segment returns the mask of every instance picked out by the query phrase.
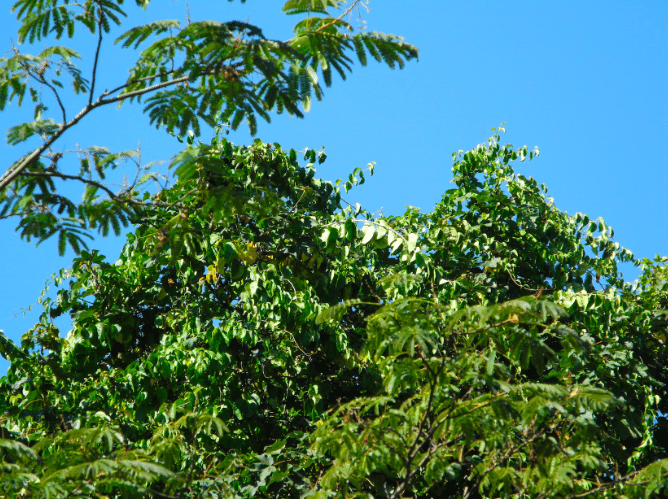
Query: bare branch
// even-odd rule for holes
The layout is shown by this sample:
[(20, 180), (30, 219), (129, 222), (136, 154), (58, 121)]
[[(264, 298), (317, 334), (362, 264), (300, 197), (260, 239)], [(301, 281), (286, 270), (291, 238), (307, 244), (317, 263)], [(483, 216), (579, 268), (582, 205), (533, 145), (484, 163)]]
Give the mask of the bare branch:
[(159, 73), (148, 76), (134, 80), (129, 81), (111, 90), (108, 90), (102, 93), (100, 97), (103, 98), (122, 90), (127, 87), (134, 84), (144, 82), (142, 81), (152, 80), (166, 76), (176, 72), (178, 70), (171, 70), (161, 73)]
[(102, 34), (103, 32), (101, 24), (102, 18), (102, 11), (101, 7), (99, 11), (98, 28), (98, 40), (94, 58), (94, 61), (92, 70), (91, 85), (89, 93), (88, 106), (92, 105), (95, 87), (97, 70), (102, 41), (103, 36)]
[[(189, 80), (189, 75), (163, 82), (138, 90), (107, 99), (100, 98), (92, 105), (95, 107), (121, 101), (128, 99), (163, 88), (185, 82)], [(215, 74), (212, 70), (209, 74)]]
[(45, 78), (41, 76), (40, 83), (48, 87), (52, 91), (61, 110), (64, 124), (67, 121), (65, 108), (61, 100), (58, 92), (54, 86), (47, 82)]

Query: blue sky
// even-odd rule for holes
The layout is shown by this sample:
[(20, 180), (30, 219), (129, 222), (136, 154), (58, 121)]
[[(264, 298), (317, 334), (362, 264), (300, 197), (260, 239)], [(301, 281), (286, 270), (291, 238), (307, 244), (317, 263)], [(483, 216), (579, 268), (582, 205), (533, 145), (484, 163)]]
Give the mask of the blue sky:
[[(380, 65), (358, 66), (345, 82), (337, 80), (303, 120), (276, 115), (270, 124), (260, 123), (258, 136), (266, 142), (278, 142), (285, 148), (326, 148), (329, 158), (317, 173), (330, 181), (344, 177), (355, 168), (376, 160), (376, 174), (364, 185), (350, 192), (345, 200), (385, 214), (401, 214), (408, 204), (429, 211), (450, 186), (451, 153), (486, 141), (490, 128), (507, 121), (506, 143), (539, 147), (542, 155), (534, 161), (516, 164), (516, 170), (546, 183), (557, 207), (571, 214), (581, 212), (604, 219), (615, 230), (616, 240), (642, 258), (668, 254), (668, 5), (665, 1), (563, 0), (493, 2), (484, 0), (413, 2), (394, 0), (373, 0), (366, 18), (368, 29), (399, 35), (420, 48), (420, 61), (409, 63), (403, 71), (392, 71)], [(72, 253), (58, 258), (55, 240), (36, 247), (17, 238), (14, 220), (0, 221), (0, 329), (15, 341), (37, 321), (39, 309), (22, 316), (22, 310), (35, 302), (50, 275), (71, 262)], [(169, 160), (182, 146), (165, 132), (153, 129), (137, 104), (120, 108), (105, 109), (81, 122), (78, 128), (63, 136), (56, 149), (96, 145), (118, 150), (132, 149), (141, 143), (143, 161)], [(288, 39), (295, 20), (283, 15), (277, 0), (249, 0), (246, 4), (218, 1), (188, 0), (191, 20), (246, 20), (264, 29), (267, 38)], [(103, 46), (99, 89), (114, 87), (123, 80), (134, 56), (113, 46), (111, 37)], [(186, 19), (186, 3), (182, 0), (154, 0), (145, 13), (125, 1), (129, 14), (126, 28), (155, 19)], [(0, 18), (0, 50), (9, 52), (17, 27), (7, 3)], [(0, 114), (1, 130), (30, 118), (31, 109), (11, 106)], [(114, 262), (124, 239), (111, 237), (90, 243)], [(82, 35), (71, 42), (82, 53), (84, 72), (90, 69), (92, 38)], [(0, 145), (3, 170), (26, 150)], [(252, 139), (244, 129), (229, 135), (234, 142), (245, 145)], [(69, 100), (70, 113), (78, 111), (84, 102)], [(630, 281), (638, 275), (634, 268), (625, 268), (625, 275)], [(0, 357), (0, 374), (6, 372), (7, 363)], [(46, 44), (40, 43), (32, 51), (37, 52)]]

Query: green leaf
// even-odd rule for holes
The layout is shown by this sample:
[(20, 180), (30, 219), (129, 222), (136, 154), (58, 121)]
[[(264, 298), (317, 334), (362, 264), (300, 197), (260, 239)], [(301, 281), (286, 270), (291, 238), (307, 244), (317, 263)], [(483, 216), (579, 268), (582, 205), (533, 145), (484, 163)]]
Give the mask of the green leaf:
[(7, 360), (11, 362), (16, 359), (24, 358), (25, 354), (8, 338), (4, 334), (4, 332), (0, 329), (0, 354)]
[(362, 230), (363, 234), (363, 238), (361, 244), (365, 245), (371, 241), (374, 237), (376, 232), (375, 226), (371, 225), (365, 225)]
[(329, 322), (339, 322), (347, 310), (352, 306), (363, 303), (360, 299), (350, 299), (344, 301), (341, 303), (327, 308), (321, 311), (317, 316), (315, 321), (317, 325)]

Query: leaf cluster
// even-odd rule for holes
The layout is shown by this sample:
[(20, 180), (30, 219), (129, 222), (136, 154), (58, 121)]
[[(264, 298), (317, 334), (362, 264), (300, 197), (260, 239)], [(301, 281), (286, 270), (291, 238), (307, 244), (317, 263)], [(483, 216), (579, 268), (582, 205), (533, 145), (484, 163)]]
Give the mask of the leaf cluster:
[[(120, 49), (140, 52), (126, 79), (113, 88), (99, 91), (95, 83), (105, 71), (118, 75), (118, 68), (110, 68), (101, 56), (101, 47), (114, 26), (125, 26), (129, 12), (123, 0), (87, 0), (83, 2), (18, 0), (12, 8), (21, 24), (18, 41), (32, 43), (91, 35), (95, 53), (90, 74), (79, 67), (80, 53), (65, 45), (53, 45), (32, 56), (13, 46), (11, 55), (0, 59), (0, 112), (12, 103), (24, 106), (27, 95), (34, 108), (32, 120), (9, 127), (6, 138), (10, 146), (33, 142), (35, 149), (7, 166), (6, 172), (0, 176), (0, 218), (16, 217), (18, 234), (28, 241), (36, 239), (38, 243), (55, 235), (61, 255), (69, 245), (76, 253), (87, 248), (86, 242), (94, 231), (106, 236), (111, 228), (116, 233), (150, 204), (149, 190), (140, 187), (146, 180), (160, 177), (137, 162), (138, 176), (118, 189), (104, 179), (130, 152), (112, 152), (100, 146), (68, 150), (54, 147), (59, 138), (89, 114), (106, 105), (142, 101), (150, 123), (180, 137), (200, 135), (203, 126), (215, 127), (224, 124), (235, 131), (244, 121), (255, 136), (259, 119), (269, 122), (273, 112), (302, 117), (310, 109), (312, 99), (322, 100), (325, 86), (332, 85), (332, 67), (344, 78), (353, 68), (354, 57), (365, 67), (368, 55), (394, 69), (418, 57), (417, 48), (392, 35), (355, 30), (344, 18), (354, 8), (359, 8), (361, 1), (356, 0), (340, 15), (344, 2), (286, 2), (284, 13), (304, 18), (296, 22), (293, 38), (283, 41), (267, 39), (259, 27), (243, 22), (159, 20), (125, 30), (114, 42)], [(75, 181), (85, 190), (81, 202), (65, 195), (60, 181)], [(81, 109), (72, 110), (66, 88), (69, 84), (73, 95), (87, 101)], [(136, 0), (137, 7), (147, 8), (149, 0)], [(75, 155), (79, 161), (67, 160)]]

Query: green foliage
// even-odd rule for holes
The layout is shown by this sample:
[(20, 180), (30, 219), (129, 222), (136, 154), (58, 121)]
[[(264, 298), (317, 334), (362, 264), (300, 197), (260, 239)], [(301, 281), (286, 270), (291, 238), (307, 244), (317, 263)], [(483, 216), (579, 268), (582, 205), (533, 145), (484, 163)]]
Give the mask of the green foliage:
[[(129, 28), (114, 41), (120, 49), (140, 51), (127, 79), (111, 90), (96, 91), (95, 85), (100, 73), (108, 69), (100, 54), (101, 44), (113, 25), (123, 26), (129, 16), (123, 0), (88, 0), (84, 2), (17, 0), (12, 8), (21, 24), (17, 41), (33, 43), (90, 35), (96, 47), (91, 73), (86, 77), (77, 64), (81, 56), (69, 47), (58, 45), (48, 46), (37, 55), (26, 54), (12, 46), (12, 56), (0, 58), (0, 112), (13, 102), (21, 106), (28, 95), (34, 108), (33, 120), (9, 127), (6, 140), (11, 146), (36, 141), (39, 145), (29, 154), (10, 164), (0, 178), (0, 218), (18, 217), (17, 229), (22, 239), (42, 241), (56, 235), (61, 255), (69, 245), (76, 253), (87, 248), (86, 240), (96, 231), (106, 237), (111, 227), (116, 233), (152, 205), (142, 178), (152, 174), (135, 159), (137, 174), (118, 191), (105, 184), (105, 175), (131, 153), (114, 153), (97, 146), (69, 151), (85, 158), (79, 169), (50, 148), (62, 135), (98, 107), (142, 100), (150, 123), (172, 134), (200, 136), (202, 125), (215, 127), (223, 123), (236, 130), (244, 121), (255, 136), (259, 119), (269, 122), (273, 112), (302, 117), (310, 109), (313, 99), (322, 100), (324, 85), (332, 85), (332, 68), (345, 80), (356, 58), (365, 67), (367, 54), (395, 69), (418, 57), (418, 49), (395, 36), (356, 30), (343, 18), (362, 1), (355, 0), (341, 13), (344, 2), (286, 2), (285, 13), (300, 16), (291, 39), (284, 41), (268, 40), (259, 27), (242, 22), (190, 21), (185, 25), (175, 20), (156, 21)], [(76, 181), (86, 190), (82, 201), (74, 201), (59, 194), (59, 181)], [(83, 95), (88, 105), (74, 113), (69, 107), (65, 88), (69, 85), (74, 95)], [(145, 9), (149, 0), (136, 0), (137, 5)], [(91, 169), (90, 155), (95, 156), (95, 169)], [(56, 113), (46, 117), (51, 107)]]
[[(58, 297), (43, 299), (44, 315), (18, 346), (0, 334), (0, 353), (12, 362), (7, 376), (0, 381), (0, 482), (6, 497), (395, 497), (531, 498), (536, 497), (656, 497), (665, 492), (668, 466), (666, 311), (668, 307), (668, 258), (637, 262), (643, 272), (636, 284), (625, 283), (616, 266), (634, 257), (612, 240), (612, 230), (602, 221), (559, 211), (536, 181), (513, 172), (512, 160), (535, 157), (535, 152), (500, 144), (498, 134), (471, 151), (454, 154), (454, 185), (430, 214), (410, 207), (401, 217), (374, 217), (359, 206), (346, 206), (338, 184), (346, 190), (363, 181), (365, 172), (357, 168), (346, 182), (329, 183), (315, 178), (315, 165), (325, 161), (325, 151), (304, 150), (302, 167), (297, 152), (257, 140), (249, 147), (236, 146), (218, 134), (209, 145), (193, 141), (173, 162), (175, 185), (153, 196), (115, 264), (93, 251), (85, 251), (56, 278)], [(64, 337), (51, 320), (66, 313), (72, 318), (72, 330)]]
[[(21, 22), (19, 42), (40, 42), (90, 33), (97, 45), (91, 75), (83, 76), (75, 50), (55, 44), (32, 56), (14, 48), (11, 56), (0, 59), (0, 109), (31, 99), (34, 118), (7, 130), (10, 145), (39, 140), (42, 145), (12, 164), (0, 179), (0, 218), (17, 217), (19, 234), (27, 240), (57, 237), (61, 255), (69, 245), (80, 255), (56, 277), (57, 297), (42, 299), (44, 314), (17, 346), (0, 332), (0, 354), (12, 363), (0, 387), (0, 496), (9, 498), (120, 497), (214, 498), (231, 497), (654, 497), (666, 492), (668, 472), (668, 348), (668, 258), (638, 261), (616, 242), (605, 221), (561, 212), (534, 179), (514, 173), (512, 161), (535, 158), (539, 151), (499, 144), (499, 134), (470, 151), (454, 153), (454, 184), (430, 214), (410, 207), (402, 217), (376, 217), (341, 197), (373, 173), (373, 163), (332, 184), (315, 177), (315, 165), (326, 161), (325, 151), (304, 150), (302, 167), (297, 152), (257, 140), (249, 147), (236, 146), (221, 136), (221, 122), (235, 129), (245, 121), (252, 133), (276, 111), (302, 117), (337, 73), (345, 80), (355, 60), (365, 67), (369, 57), (394, 69), (417, 57), (417, 49), (392, 35), (355, 30), (345, 17), (363, 1), (289, 0), (283, 13), (298, 17), (290, 41), (268, 40), (260, 28), (244, 22), (158, 21), (128, 29), (115, 42), (121, 49), (142, 50), (127, 80), (114, 89), (95, 92), (101, 44), (113, 25), (122, 25), (127, 15), (123, 0), (18, 0), (13, 8)], [(50, 146), (98, 106), (142, 100), (151, 123), (185, 139), (188, 148), (172, 160), (174, 186), (139, 161), (138, 151), (113, 152), (98, 146), (77, 149), (78, 162), (73, 169)], [(134, 230), (115, 264), (85, 245), (92, 231), (117, 234), (132, 222)], [(130, 161), (138, 173), (117, 192), (105, 184), (106, 175)], [(85, 188), (80, 203), (58, 193), (56, 181), (75, 180)], [(65, 107), (65, 84), (88, 101), (75, 115)], [(617, 268), (625, 261), (642, 267), (638, 282), (627, 284)], [(52, 320), (66, 313), (72, 320), (72, 330), (64, 336)], [(203, 124), (216, 127), (210, 145), (195, 141)], [(157, 193), (145, 190), (150, 180), (158, 182)]]

